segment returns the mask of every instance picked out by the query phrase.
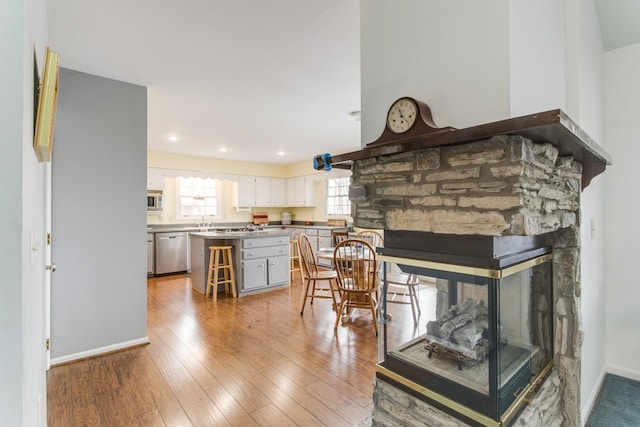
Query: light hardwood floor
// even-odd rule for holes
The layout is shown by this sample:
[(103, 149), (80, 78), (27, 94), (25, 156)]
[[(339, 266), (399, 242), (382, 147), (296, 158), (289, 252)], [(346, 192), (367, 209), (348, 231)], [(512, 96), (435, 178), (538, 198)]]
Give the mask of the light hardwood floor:
[(217, 303), (192, 290), (186, 274), (148, 279), (148, 336), (152, 344), (103, 356), (54, 367), (47, 373), (49, 427), (93, 426), (353, 426), (369, 415), (372, 409), (372, 395), (377, 346), (370, 313), (360, 309), (353, 312), (353, 321), (334, 332), (335, 313), (331, 309), (331, 299), (317, 300), (299, 316), (301, 283), (297, 280), (290, 288), (236, 299), (220, 294)]

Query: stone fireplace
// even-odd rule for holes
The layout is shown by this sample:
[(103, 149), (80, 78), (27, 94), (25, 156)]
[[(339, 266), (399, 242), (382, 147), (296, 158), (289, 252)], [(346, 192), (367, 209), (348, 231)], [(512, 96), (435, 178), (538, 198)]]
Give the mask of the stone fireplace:
[[(580, 369), (582, 333), (580, 326), (580, 191), (611, 162), (608, 155), (562, 112), (557, 110), (459, 130), (435, 128), (429, 116), (417, 130), (389, 143), (389, 135), (354, 153), (316, 158), (320, 165), (352, 168), (350, 196), (355, 227), (385, 229), (385, 248), (379, 251), (381, 259), (406, 271), (436, 277), (437, 301), (435, 313), (424, 313), (413, 335), (397, 343), (391, 326), (381, 333), (378, 370), (375, 381), (372, 425), (521, 425), (525, 426), (580, 425)], [(494, 390), (473, 398), (478, 380), (460, 379), (473, 371), (460, 362), (487, 363), (487, 372), (501, 373), (502, 357), (499, 350), (523, 337), (530, 341), (527, 368), (511, 376), (520, 378), (500, 387), (494, 379), (487, 379), (487, 390)], [(488, 302), (489, 319), (465, 348), (458, 344), (470, 334), (456, 336), (456, 345), (447, 344), (453, 327), (448, 324), (454, 313), (472, 308), (473, 314), (462, 323), (468, 327)], [(500, 272), (522, 265), (527, 284), (513, 295), (528, 304), (522, 315), (506, 313), (518, 306), (505, 301), (510, 297)], [(457, 371), (441, 372), (426, 363), (433, 355), (421, 340), (425, 340), (438, 355), (437, 344), (458, 362)], [(460, 291), (481, 284), (480, 295), (465, 299), (457, 296)], [(420, 346), (420, 358), (414, 359), (401, 353), (417, 342)], [(526, 332), (520, 338), (506, 331), (514, 322)]]

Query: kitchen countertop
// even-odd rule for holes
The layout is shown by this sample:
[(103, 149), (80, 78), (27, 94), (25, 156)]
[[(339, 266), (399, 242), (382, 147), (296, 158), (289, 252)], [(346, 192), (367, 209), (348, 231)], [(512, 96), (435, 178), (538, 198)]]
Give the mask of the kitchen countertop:
[(229, 231), (225, 232), (215, 231), (199, 232), (201, 231), (194, 232), (190, 232), (190, 237), (210, 239), (231, 239), (254, 238), (277, 236), (290, 235), (291, 231), (280, 228), (278, 229), (267, 229), (256, 231)]
[[(232, 234), (216, 231), (225, 228), (241, 228), (246, 226), (246, 222), (241, 225), (216, 225), (207, 227), (207, 232), (200, 231), (200, 228), (194, 225), (165, 224), (151, 225), (147, 226), (147, 233), (172, 232), (188, 232), (192, 234), (210, 233), (214, 232), (226, 235), (230, 235)], [(285, 231), (289, 234), (291, 228), (337, 229), (349, 228), (349, 226), (341, 227), (322, 225), (311, 225), (295, 224), (283, 225), (278, 224), (263, 226), (263, 231)], [(248, 233), (254, 233), (256, 232), (247, 232)]]
[(352, 227), (348, 225), (344, 226), (330, 226), (325, 224), (321, 225), (312, 225), (294, 224), (290, 224), (292, 225), (287, 225), (282, 227), (293, 228), (303, 228), (324, 229), (342, 229), (349, 228)]

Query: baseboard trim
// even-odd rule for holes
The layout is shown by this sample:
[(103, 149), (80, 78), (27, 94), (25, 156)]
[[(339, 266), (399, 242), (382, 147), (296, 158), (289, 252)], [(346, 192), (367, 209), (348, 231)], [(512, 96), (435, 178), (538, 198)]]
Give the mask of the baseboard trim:
[(606, 367), (603, 367), (598, 376), (595, 386), (582, 407), (582, 425), (585, 425), (598, 397), (603, 384), (604, 378), (608, 372)]
[(640, 372), (626, 368), (615, 365), (607, 364), (607, 372), (619, 376), (637, 381), (640, 381)]
[(98, 348), (50, 359), (51, 367), (80, 360), (94, 357), (143, 345), (151, 343), (146, 335), (145, 337)]

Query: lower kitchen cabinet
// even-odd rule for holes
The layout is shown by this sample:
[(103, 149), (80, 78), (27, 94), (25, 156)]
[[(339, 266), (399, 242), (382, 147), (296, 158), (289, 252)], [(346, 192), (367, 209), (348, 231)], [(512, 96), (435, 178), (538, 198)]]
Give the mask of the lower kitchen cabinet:
[[(321, 249), (334, 247), (333, 246), (332, 230), (341, 231), (348, 231), (347, 227), (314, 226), (291, 226), (285, 228), (296, 234), (300, 234), (304, 233), (308, 238), (314, 252), (318, 252)], [(332, 267), (332, 261), (324, 258), (319, 258), (317, 261), (319, 265), (326, 267)]]
[(278, 256), (274, 257), (243, 261), (243, 270), (242, 291), (246, 292), (275, 285), (288, 283), (289, 267), (289, 256)]
[(150, 276), (154, 274), (154, 259), (155, 255), (154, 250), (154, 237), (153, 233), (147, 233), (147, 275)]
[(282, 236), (280, 237), (272, 237), (249, 239), (245, 239), (241, 240), (241, 274), (238, 281), (238, 291), (239, 295), (246, 294), (251, 292), (289, 285), (289, 236)]

